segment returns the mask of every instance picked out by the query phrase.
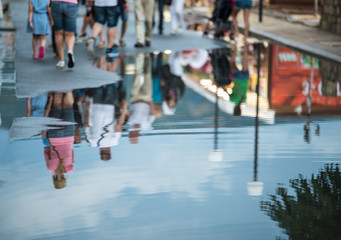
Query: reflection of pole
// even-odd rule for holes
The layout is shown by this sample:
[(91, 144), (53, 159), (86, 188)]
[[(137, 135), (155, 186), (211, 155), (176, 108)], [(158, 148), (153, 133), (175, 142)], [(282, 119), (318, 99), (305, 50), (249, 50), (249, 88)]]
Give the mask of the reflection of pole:
[(315, 18), (319, 17), (318, 16), (318, 0), (315, 0)]
[(263, 8), (263, 0), (259, 0), (259, 22), (262, 22)]
[(214, 139), (214, 150), (217, 150), (218, 148), (218, 94), (216, 94), (215, 111), (215, 115), (214, 122), (215, 126)]
[(258, 53), (257, 63), (257, 82), (256, 86), (257, 100), (256, 108), (255, 129), (255, 137), (254, 158), (254, 170), (253, 181), (248, 182), (247, 187), (248, 195), (253, 196), (258, 196), (262, 195), (263, 191), (263, 182), (258, 181), (257, 177), (258, 171), (258, 134), (259, 118), (258, 120), (259, 112), (259, 92), (260, 78), (260, 74), (261, 56), (262, 44), (258, 44), (256, 45), (257, 49), (257, 55)]
[(256, 109), (255, 128), (255, 142), (254, 161), (254, 181), (257, 181), (257, 177), (258, 159), (258, 134), (259, 116), (259, 94), (260, 76), (261, 58), (261, 44), (257, 44), (257, 56), (258, 54), (257, 61), (257, 77), (256, 92), (257, 96), (256, 105)]
[(310, 119), (311, 115), (311, 105), (312, 93), (312, 89), (314, 74), (314, 67), (313, 63), (314, 59), (312, 58), (311, 57), (311, 61), (310, 65), (311, 69), (310, 75), (309, 90), (309, 92), (307, 101), (308, 109), (308, 116)]

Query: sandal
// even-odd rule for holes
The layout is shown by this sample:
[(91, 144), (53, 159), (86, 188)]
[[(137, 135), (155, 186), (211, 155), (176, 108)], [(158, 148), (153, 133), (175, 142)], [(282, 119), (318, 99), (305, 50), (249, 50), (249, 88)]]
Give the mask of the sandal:
[(104, 49), (105, 47), (105, 42), (101, 42), (99, 43), (98, 43), (96, 47), (99, 49)]
[(39, 59), (39, 54), (33, 54), (33, 59), (36, 59), (34, 60)]
[(125, 47), (126, 45), (125, 41), (124, 40), (120, 40), (119, 43), (121, 47)]

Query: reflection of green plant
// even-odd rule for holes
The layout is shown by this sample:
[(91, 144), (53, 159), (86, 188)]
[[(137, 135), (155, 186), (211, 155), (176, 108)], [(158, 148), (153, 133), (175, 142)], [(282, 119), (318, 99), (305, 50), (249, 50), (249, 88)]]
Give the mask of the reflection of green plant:
[(261, 201), (261, 209), (273, 220), (278, 222), (280, 227), (285, 229), (285, 233), (289, 236), (289, 239), (328, 239), (332, 240), (341, 239), (341, 178), (339, 164), (326, 164), (315, 177), (313, 173), (311, 180), (306, 179), (301, 175), (296, 179), (290, 180), (290, 185), (294, 190), (297, 196), (290, 196), (287, 189), (280, 185), (276, 190), (276, 194), (270, 195), (270, 201)]

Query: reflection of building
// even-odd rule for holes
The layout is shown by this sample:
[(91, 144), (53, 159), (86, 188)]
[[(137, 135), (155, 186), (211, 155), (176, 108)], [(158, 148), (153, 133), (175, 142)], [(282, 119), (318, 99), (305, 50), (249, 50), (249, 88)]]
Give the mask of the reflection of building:
[[(313, 60), (309, 57), (286, 48), (277, 46), (272, 46), (271, 48), (272, 52), (270, 58), (272, 59), (270, 68), (269, 69), (270, 85), (269, 98), (271, 107), (275, 110), (277, 114), (283, 114), (294, 113), (293, 109), (298, 106), (307, 107), (307, 97), (309, 93), (309, 89), (311, 86), (311, 105), (314, 113), (324, 113), (331, 112), (340, 108), (341, 106), (340, 84), (336, 90), (336, 96), (324, 96), (323, 80), (319, 75), (319, 62)], [(311, 71), (311, 61), (313, 61), (313, 71)], [(313, 72), (312, 84), (310, 83), (312, 74)], [(305, 113), (307, 111), (303, 109)]]

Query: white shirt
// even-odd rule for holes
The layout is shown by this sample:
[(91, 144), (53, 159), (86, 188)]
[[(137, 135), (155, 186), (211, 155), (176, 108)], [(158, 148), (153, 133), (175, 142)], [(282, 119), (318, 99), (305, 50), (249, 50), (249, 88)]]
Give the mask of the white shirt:
[(90, 127), (85, 128), (86, 135), (91, 147), (109, 147), (118, 145), (119, 141), (121, 137), (121, 132), (116, 132), (115, 129), (116, 122), (114, 118), (115, 109), (115, 105), (101, 104), (92, 104), (91, 107), (92, 109), (90, 117), (89, 115), (90, 121)]
[(137, 103), (132, 104), (130, 110), (131, 110), (131, 114), (129, 119), (128, 122), (129, 125), (133, 126), (137, 124), (140, 124), (140, 130), (152, 130), (152, 124), (154, 121), (156, 116), (150, 115), (150, 107), (149, 103), (139, 102)]

